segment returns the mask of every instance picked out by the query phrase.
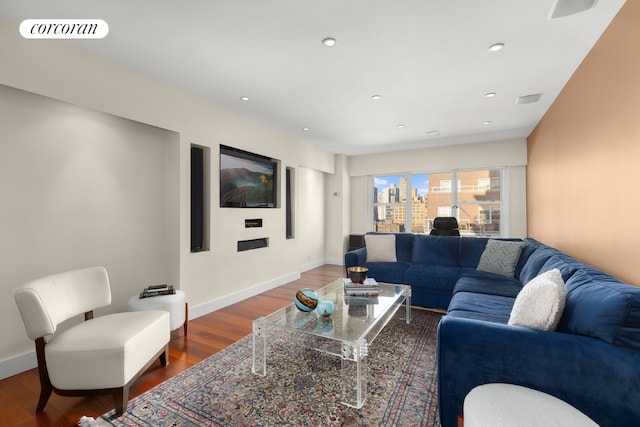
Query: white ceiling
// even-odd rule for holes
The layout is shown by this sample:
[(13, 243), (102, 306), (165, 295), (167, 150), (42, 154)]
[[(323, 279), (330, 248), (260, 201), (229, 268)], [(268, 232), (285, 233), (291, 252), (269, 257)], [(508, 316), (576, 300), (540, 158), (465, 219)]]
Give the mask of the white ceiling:
[[(129, 1), (104, 0), (0, 0), (0, 15), (18, 22), (30, 18), (83, 18), (104, 19), (110, 26), (106, 39), (73, 42), (87, 51), (196, 95), (222, 107), (263, 122), (301, 140), (307, 141), (331, 152), (350, 155), (527, 137), (626, 0), (600, 0), (588, 11), (553, 20), (548, 19), (554, 0), (143, 0)], [(540, 102), (516, 106), (516, 97), (541, 93)], [(487, 47), (501, 41), (506, 47), (501, 52), (489, 53)], [(332, 49), (320, 43), (324, 37), (334, 37), (338, 42)], [(495, 98), (485, 98), (487, 92), (496, 92)], [(252, 98), (249, 102), (241, 101), (242, 95)]]

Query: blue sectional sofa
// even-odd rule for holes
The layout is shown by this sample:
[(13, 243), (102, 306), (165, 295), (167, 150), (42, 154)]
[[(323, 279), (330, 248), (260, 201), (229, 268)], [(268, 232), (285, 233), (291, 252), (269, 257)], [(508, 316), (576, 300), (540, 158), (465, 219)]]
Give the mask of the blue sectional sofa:
[[(356, 265), (369, 267), (369, 276), (381, 282), (409, 284), (412, 288), (412, 305), (446, 309), (438, 330), (438, 350), (439, 410), (443, 427), (455, 427), (465, 397), (471, 389), (482, 384), (499, 382), (520, 385), (549, 393), (574, 406), (602, 426), (640, 426), (640, 288), (626, 284), (609, 275), (533, 239), (520, 240), (522, 248), (512, 277), (477, 270), (489, 238), (431, 236), (396, 233), (395, 238), (396, 261), (392, 262), (367, 262), (367, 248), (362, 248), (345, 254), (345, 268)], [(523, 286), (539, 275), (553, 269), (558, 269), (565, 284), (566, 297), (563, 312), (556, 330), (550, 331), (508, 325), (514, 303)]]

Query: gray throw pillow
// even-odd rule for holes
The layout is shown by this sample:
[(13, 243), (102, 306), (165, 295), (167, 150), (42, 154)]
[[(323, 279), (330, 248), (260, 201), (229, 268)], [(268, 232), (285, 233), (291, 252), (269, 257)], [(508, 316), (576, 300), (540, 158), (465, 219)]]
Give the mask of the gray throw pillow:
[(396, 236), (392, 234), (373, 235), (367, 234), (365, 237), (365, 242), (367, 255), (366, 262), (396, 262)]
[(501, 275), (512, 278), (515, 272), (515, 267), (525, 242), (518, 242), (489, 239), (480, 259), (477, 270)]

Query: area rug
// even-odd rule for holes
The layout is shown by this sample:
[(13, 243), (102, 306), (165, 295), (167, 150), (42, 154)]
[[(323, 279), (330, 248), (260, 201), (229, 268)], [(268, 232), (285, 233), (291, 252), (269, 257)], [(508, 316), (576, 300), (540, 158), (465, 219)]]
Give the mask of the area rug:
[(135, 398), (129, 401), (127, 412), (120, 417), (116, 417), (114, 411), (102, 415), (94, 425), (109, 426), (220, 426), (231, 427), (256, 426), (440, 426), (437, 408), (436, 332), (440, 314), (414, 308), (409, 326), (404, 321), (404, 310), (399, 310), (369, 348), (367, 397), (364, 405), (360, 410), (342, 405), (339, 398), (340, 386), (338, 379), (341, 363), (336, 357), (301, 348), (279, 347), (268, 357), (266, 378), (251, 373), (252, 357), (252, 339), (250, 335)]

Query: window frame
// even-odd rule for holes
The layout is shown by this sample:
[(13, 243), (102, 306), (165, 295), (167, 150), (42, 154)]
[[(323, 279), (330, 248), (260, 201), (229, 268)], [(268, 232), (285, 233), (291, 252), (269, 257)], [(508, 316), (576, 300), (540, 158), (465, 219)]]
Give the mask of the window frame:
[[(510, 228), (509, 219), (510, 216), (509, 187), (510, 178), (509, 173), (509, 167), (504, 166), (455, 169), (446, 171), (414, 172), (391, 173), (371, 175), (367, 175), (367, 208), (366, 229), (368, 233), (374, 231), (374, 209), (378, 206), (384, 206), (405, 205), (406, 214), (405, 217), (404, 232), (411, 232), (412, 217), (411, 192), (413, 187), (412, 182), (413, 175), (435, 174), (450, 173), (451, 177), (450, 182), (451, 204), (450, 208), (454, 217), (458, 218), (460, 215), (459, 208), (471, 204), (482, 206), (483, 204), (490, 205), (498, 203), (500, 212), (500, 231), (497, 236), (494, 235), (489, 237), (508, 237)], [(500, 171), (500, 187), (499, 200), (493, 200), (471, 203), (459, 202), (458, 195), (461, 187), (458, 175), (460, 173), (479, 171), (485, 171)], [(404, 195), (404, 201), (389, 203), (379, 203), (374, 199), (375, 177), (389, 177), (391, 176), (401, 178), (405, 178), (407, 182), (406, 188), (407, 194)], [(488, 237), (479, 235), (478, 237)]]

